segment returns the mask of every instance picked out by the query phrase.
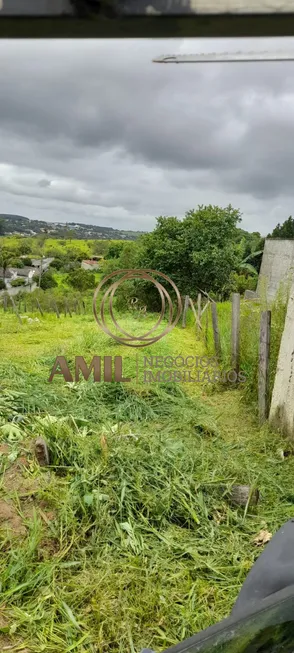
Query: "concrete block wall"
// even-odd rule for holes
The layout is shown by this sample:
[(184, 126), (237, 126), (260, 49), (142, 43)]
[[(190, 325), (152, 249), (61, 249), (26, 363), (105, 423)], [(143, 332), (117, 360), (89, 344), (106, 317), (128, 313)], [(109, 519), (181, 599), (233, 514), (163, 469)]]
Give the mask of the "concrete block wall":
[(289, 287), (294, 279), (294, 240), (266, 239), (258, 282), (257, 289), (257, 293), (260, 297), (266, 294), (266, 298), (269, 302), (273, 300), (280, 289)]
[(284, 435), (293, 439), (294, 437), (294, 332), (293, 328), (294, 320), (294, 284), (291, 289), (287, 310), (285, 325), (281, 341), (277, 367), (271, 404), (269, 419), (270, 424)]

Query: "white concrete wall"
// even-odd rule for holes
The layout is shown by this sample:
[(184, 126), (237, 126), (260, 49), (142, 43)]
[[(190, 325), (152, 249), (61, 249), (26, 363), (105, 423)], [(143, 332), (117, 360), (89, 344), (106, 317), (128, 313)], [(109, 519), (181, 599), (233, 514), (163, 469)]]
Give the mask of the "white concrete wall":
[(294, 240), (286, 240), (266, 239), (257, 288), (257, 292), (259, 296), (266, 294), (267, 301), (272, 301), (275, 297), (278, 291), (283, 287), (287, 290), (294, 279)]
[(32, 292), (37, 288), (37, 284), (35, 283), (34, 282), (31, 286), (27, 285), (28, 286), (13, 287), (6, 290), (1, 290), (0, 292), (0, 296), (4, 294), (4, 293), (8, 293), (11, 296), (17, 295), (20, 292), (25, 292), (27, 293)]
[(270, 410), (269, 421), (271, 425), (285, 435), (294, 439), (294, 327), (294, 283), (290, 293), (284, 330), (281, 341), (277, 368)]
[(138, 0), (126, 0), (123, 4), (125, 11), (129, 12), (141, 13), (145, 12), (151, 14), (155, 12), (166, 14), (174, 12), (178, 13), (193, 12), (201, 14), (213, 14), (230, 13), (234, 14), (257, 13), (270, 14), (275, 12), (280, 13), (293, 13), (293, 0), (192, 0), (168, 0)]
[(283, 2), (279, 0), (201, 0), (190, 0), (190, 6), (195, 12), (204, 13), (228, 13), (255, 13), (288, 12), (293, 12), (293, 0), (287, 0)]

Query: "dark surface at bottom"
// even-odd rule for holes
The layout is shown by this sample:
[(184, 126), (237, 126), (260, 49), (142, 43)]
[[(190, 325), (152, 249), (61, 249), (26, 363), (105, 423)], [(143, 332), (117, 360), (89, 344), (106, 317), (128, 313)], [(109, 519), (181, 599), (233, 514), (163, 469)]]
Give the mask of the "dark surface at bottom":
[[(253, 566), (244, 583), (229, 617), (215, 625), (180, 643), (168, 649), (169, 653), (222, 653), (287, 653), (294, 653), (294, 518), (283, 525), (271, 540)], [(155, 653), (149, 649), (145, 649), (140, 653)]]
[(294, 36), (294, 12), (290, 14), (278, 13), (254, 15), (242, 14), (233, 15), (233, 14), (185, 16), (163, 16), (145, 17), (131, 16), (120, 18), (110, 19), (94, 16), (87, 19), (79, 19), (71, 17), (41, 18), (12, 18), (0, 17), (0, 38), (142, 38), (197, 37), (263, 37)]

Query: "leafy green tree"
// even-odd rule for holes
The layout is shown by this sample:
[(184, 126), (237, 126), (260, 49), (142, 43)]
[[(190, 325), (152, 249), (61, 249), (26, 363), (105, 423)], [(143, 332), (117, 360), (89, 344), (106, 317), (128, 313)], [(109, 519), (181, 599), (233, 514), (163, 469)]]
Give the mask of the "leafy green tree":
[(70, 272), (65, 281), (74, 288), (81, 291), (86, 291), (84, 290), (95, 288), (97, 284), (96, 283), (95, 275), (91, 272), (79, 268)]
[(40, 287), (43, 291), (44, 290), (50, 289), (58, 286), (57, 282), (55, 279), (51, 270), (48, 270), (42, 274), (40, 281)]
[(3, 279), (1, 277), (0, 280), (0, 290), (4, 290), (6, 287), (6, 285)]
[(5, 224), (4, 220), (0, 218), (0, 235), (4, 235), (5, 231)]
[(36, 240), (36, 242), (39, 254), (42, 255), (43, 255), (44, 250), (45, 242), (48, 238), (48, 234), (47, 231), (45, 231), (39, 235), (38, 236)]
[(60, 258), (56, 258), (50, 263), (49, 267), (54, 269), (56, 270), (60, 270), (64, 265), (64, 261)]
[(22, 255), (31, 254), (32, 250), (32, 240), (27, 238), (22, 238), (20, 242), (19, 243), (19, 251), (20, 255)]
[(10, 267), (18, 268), (22, 268), (24, 267), (24, 263), (22, 259), (15, 258), (11, 258), (9, 264)]
[(239, 265), (238, 269), (241, 273), (254, 275), (258, 274), (260, 269), (265, 240), (259, 232), (250, 233), (241, 229), (237, 229), (237, 239), (238, 247)]
[(115, 259), (119, 258), (122, 252), (125, 243), (122, 241), (118, 241), (120, 242), (111, 242), (108, 248), (108, 250), (105, 256), (105, 260), (114, 259)]
[(139, 258), (137, 267), (150, 268), (166, 274), (172, 278), (182, 294), (188, 294), (192, 297), (196, 296), (199, 289), (209, 292), (222, 293), (227, 284), (231, 274), (238, 267), (238, 257), (236, 241), (237, 225), (242, 219), (239, 210), (233, 209), (231, 205), (225, 208), (210, 205), (200, 206), (195, 210), (189, 211), (183, 220), (173, 217), (162, 217), (158, 218), (156, 227), (152, 233), (142, 236), (138, 252)]
[(11, 286), (14, 287), (20, 287), (25, 285), (25, 280), (20, 278), (18, 278), (11, 281)]
[(242, 294), (247, 290), (251, 290), (256, 291), (258, 275), (252, 275), (233, 273), (232, 278), (232, 291)]
[(92, 249), (93, 255), (101, 256), (105, 256), (109, 248), (109, 241), (103, 240), (94, 240)]
[(268, 234), (268, 238), (281, 239), (294, 239), (294, 220), (291, 215), (282, 225), (278, 224), (273, 230), (272, 234)]
[[(132, 269), (139, 267), (143, 267), (138, 264), (139, 257), (139, 247), (138, 242), (130, 241), (122, 244), (121, 253), (118, 258), (112, 258), (104, 261), (102, 266), (103, 276), (104, 277), (117, 270)], [(120, 310), (126, 309), (130, 297), (139, 296), (140, 298), (145, 295), (144, 290), (146, 284), (132, 280), (133, 281), (125, 281), (117, 290), (115, 294), (116, 307)]]
[(66, 244), (66, 254), (67, 260), (73, 261), (77, 261), (81, 262), (82, 260), (90, 258), (89, 257), (89, 252), (85, 245), (85, 247), (75, 246), (75, 244), (69, 245), (71, 244)]
[(79, 270), (80, 268), (80, 262), (75, 260), (71, 260), (73, 261), (68, 261), (64, 264), (62, 268), (61, 267), (62, 272), (70, 272), (74, 270)]
[(137, 242), (129, 241), (131, 242), (123, 243), (120, 249), (120, 255), (117, 257), (113, 257), (106, 259), (103, 265), (103, 275), (105, 276), (116, 270), (121, 269), (132, 269), (142, 266), (138, 266), (139, 254), (139, 247)]
[(6, 272), (9, 267), (11, 264), (11, 260), (13, 260), (14, 252), (14, 251), (7, 248), (1, 247), (0, 248), (0, 267), (3, 271), (4, 277), (5, 279)]
[(76, 233), (74, 229), (70, 229), (67, 224), (66, 227), (60, 232), (61, 234), (64, 239), (69, 241), (70, 244), (73, 238), (74, 239), (76, 237)]
[(123, 245), (119, 259), (120, 269), (133, 269), (137, 267), (139, 256), (139, 246), (137, 242), (133, 241), (129, 241)]
[(32, 259), (30, 257), (26, 257), (22, 259), (21, 259), (25, 267), (26, 266), (32, 266)]

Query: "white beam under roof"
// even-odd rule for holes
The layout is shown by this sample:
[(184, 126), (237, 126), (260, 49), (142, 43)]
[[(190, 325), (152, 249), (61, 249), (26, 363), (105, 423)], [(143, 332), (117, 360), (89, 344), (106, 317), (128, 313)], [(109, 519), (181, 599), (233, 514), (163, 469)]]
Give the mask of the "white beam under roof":
[(239, 14), (269, 14), (294, 13), (294, 0), (190, 0), (120, 0), (124, 11), (136, 14), (163, 15), (182, 14), (211, 15), (230, 14), (234, 15)]
[(227, 62), (250, 62), (283, 61), (294, 61), (294, 49), (291, 51), (270, 51), (260, 52), (256, 51), (248, 52), (241, 51), (235, 52), (229, 52), (219, 53), (215, 52), (211, 53), (202, 53), (190, 55), (163, 55), (153, 59), (153, 63), (170, 63), (177, 64), (194, 63)]
[(214, 14), (225, 13), (262, 13), (281, 12), (283, 13), (294, 12), (294, 0), (227, 0), (186, 0), (186, 4), (190, 9), (196, 13), (210, 13)]

